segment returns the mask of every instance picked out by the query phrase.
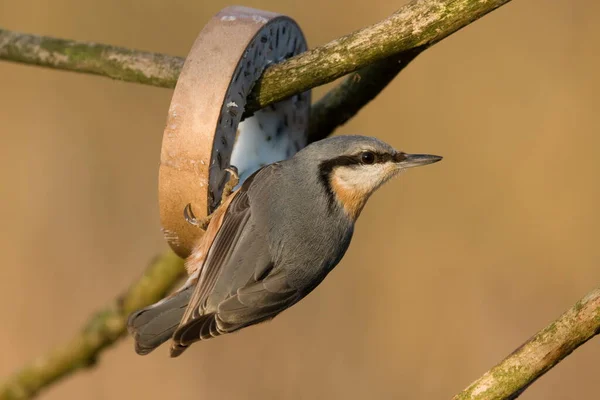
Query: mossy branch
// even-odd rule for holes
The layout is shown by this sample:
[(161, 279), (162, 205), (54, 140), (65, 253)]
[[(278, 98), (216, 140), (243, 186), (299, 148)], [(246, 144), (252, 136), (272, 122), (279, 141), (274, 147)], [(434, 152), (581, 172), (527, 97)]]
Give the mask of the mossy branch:
[(490, 400), (513, 399), (518, 396), (537, 379), (557, 364), (576, 349), (596, 335), (600, 333), (600, 287), (589, 293), (555, 321), (539, 332), (462, 392), (455, 396), (452, 400)]
[[(250, 113), (293, 95), (332, 81), (340, 77), (375, 63), (406, 52), (413, 53), (415, 49), (424, 49), (439, 41), (511, 0), (414, 0), (404, 6), (385, 20), (357, 31), (268, 68), (250, 96), (246, 111)], [(102, 44), (75, 41), (21, 33), (0, 29), (0, 60), (4, 60), (58, 69), (104, 76), (119, 80), (169, 88), (174, 87), (184, 62), (183, 58), (134, 50)]]
[(139, 280), (103, 310), (91, 316), (80, 332), (67, 343), (34, 360), (28, 365), (0, 386), (0, 399), (7, 400), (28, 399), (33, 397), (42, 389), (80, 369), (94, 365), (101, 351), (115, 342), (125, 333), (128, 315), (135, 310), (146, 306), (160, 300), (185, 273), (183, 260), (169, 251), (154, 260), (147, 269)]

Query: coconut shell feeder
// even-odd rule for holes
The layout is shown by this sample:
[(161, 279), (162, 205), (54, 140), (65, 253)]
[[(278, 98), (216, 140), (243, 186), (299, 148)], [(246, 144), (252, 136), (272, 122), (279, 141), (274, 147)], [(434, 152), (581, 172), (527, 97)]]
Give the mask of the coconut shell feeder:
[(267, 66), (306, 51), (307, 45), (299, 26), (287, 16), (249, 8), (236, 6), (223, 9), (210, 20), (200, 33), (187, 56), (172, 97), (162, 143), (159, 176), (159, 200), (161, 224), (165, 238), (173, 250), (181, 257), (187, 257), (204, 231), (189, 224), (184, 217), (184, 210), (189, 203), (199, 219), (213, 212), (220, 204), (222, 192), (230, 174), (226, 169), (233, 165), (238, 169), (241, 184), (248, 176), (264, 165), (290, 157), (307, 144), (307, 132), (310, 104), (310, 92), (299, 94), (255, 112), (253, 116), (242, 119), (247, 97)]

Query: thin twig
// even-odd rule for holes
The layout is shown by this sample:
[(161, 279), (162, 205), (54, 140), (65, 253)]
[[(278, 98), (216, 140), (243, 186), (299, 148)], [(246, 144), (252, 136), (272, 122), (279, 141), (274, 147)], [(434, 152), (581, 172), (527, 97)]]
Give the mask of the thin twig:
[(497, 365), (487, 372), (462, 392), (455, 396), (452, 400), (490, 400), (513, 399), (517, 397), (537, 379), (557, 364), (576, 349), (596, 335), (600, 333), (600, 288), (593, 290), (555, 321), (539, 332)]

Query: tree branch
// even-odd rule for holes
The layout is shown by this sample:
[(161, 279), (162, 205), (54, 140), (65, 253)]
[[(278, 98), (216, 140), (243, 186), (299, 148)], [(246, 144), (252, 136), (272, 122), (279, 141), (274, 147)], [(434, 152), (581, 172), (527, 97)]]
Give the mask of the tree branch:
[(261, 106), (282, 100), (290, 96), (329, 82), (374, 63), (399, 54), (429, 47), (511, 0), (413, 0), (385, 19), (378, 23), (362, 29), (275, 65), (267, 69), (251, 94), (251, 107)]
[(487, 372), (463, 391), (454, 397), (453, 400), (480, 400), (513, 399), (517, 397), (537, 379), (552, 368), (576, 349), (596, 335), (600, 333), (600, 287), (589, 293), (555, 321), (539, 332), (497, 365)]
[[(385, 20), (269, 68), (254, 89), (246, 114), (295, 94), (334, 80), (346, 74), (357, 71), (313, 106), (309, 140), (314, 141), (329, 135), (338, 126), (344, 123), (379, 93), (419, 52), (511, 0), (414, 0)], [(90, 319), (83, 330), (67, 344), (32, 362), (0, 387), (0, 400), (31, 398), (42, 389), (84, 367), (93, 365), (100, 353), (124, 334), (127, 316), (132, 311), (155, 302), (174, 286), (183, 272), (183, 261), (168, 251), (153, 263), (139, 281), (133, 284), (126, 293)], [(0, 29), (0, 60), (5, 60), (77, 72), (95, 74), (125, 81), (170, 88), (174, 87), (184, 62), (182, 58), (133, 50), (106, 45), (73, 41), (18, 33)]]
[[(259, 82), (254, 88), (247, 105), (248, 114), (293, 95), (332, 81), (342, 76), (397, 54), (427, 48), (511, 0), (413, 0), (385, 20), (335, 40), (268, 68)], [(102, 44), (90, 43), (19, 33), (0, 29), (0, 60), (4, 60), (65, 70), (100, 75), (120, 80), (170, 88), (174, 87), (185, 59), (166, 55), (144, 52)]]
[(184, 274), (183, 260), (169, 251), (153, 261), (139, 280), (132, 285), (129, 289), (104, 309), (91, 317), (80, 332), (64, 345), (56, 348), (47, 354), (36, 359), (0, 386), (0, 399), (7, 400), (28, 399), (33, 397), (42, 389), (80, 369), (94, 365), (101, 351), (111, 345), (125, 333), (126, 329), (127, 318), (131, 312), (160, 300)]
[(123, 48), (110, 45), (76, 41), (9, 31), (0, 28), (0, 60), (9, 61), (68, 71), (98, 75), (128, 82), (132, 82), (167, 88), (174, 88), (185, 60), (184, 58)]

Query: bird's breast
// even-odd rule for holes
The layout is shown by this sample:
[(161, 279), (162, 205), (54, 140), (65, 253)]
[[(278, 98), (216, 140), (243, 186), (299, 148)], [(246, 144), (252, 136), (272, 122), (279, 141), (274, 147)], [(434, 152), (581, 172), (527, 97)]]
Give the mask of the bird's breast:
[(277, 263), (287, 270), (290, 284), (297, 288), (311, 286), (317, 281), (321, 281), (339, 262), (348, 248), (352, 235), (352, 227), (345, 224), (341, 224), (331, 221), (313, 220), (311, 224), (306, 225), (307, 219), (304, 219), (301, 230), (290, 226), (290, 231), (277, 236), (274, 240), (277, 248)]

